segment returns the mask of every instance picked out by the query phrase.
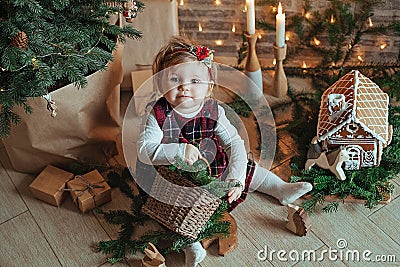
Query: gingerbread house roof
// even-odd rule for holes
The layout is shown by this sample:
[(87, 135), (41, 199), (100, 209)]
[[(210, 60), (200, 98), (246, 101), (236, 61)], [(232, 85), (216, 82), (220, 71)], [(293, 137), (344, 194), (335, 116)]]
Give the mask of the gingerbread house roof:
[[(385, 144), (389, 142), (388, 123), (388, 109), (389, 99), (388, 95), (381, 90), (376, 84), (356, 70), (353, 70), (345, 75), (326, 90), (322, 96), (318, 121), (317, 133), (320, 141), (324, 140), (340, 129), (346, 124), (351, 123), (357, 123), (362, 126), (364, 130), (370, 133), (376, 138)], [(337, 116), (332, 116), (332, 110), (329, 110), (328, 95), (337, 96), (344, 96), (344, 106)]]

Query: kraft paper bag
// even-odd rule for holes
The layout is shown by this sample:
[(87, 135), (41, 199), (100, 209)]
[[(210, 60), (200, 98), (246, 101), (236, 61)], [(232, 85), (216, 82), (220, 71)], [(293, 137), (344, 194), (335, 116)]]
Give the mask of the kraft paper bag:
[(121, 131), (120, 122), (120, 86), (123, 76), (122, 59), (124, 46), (118, 43), (117, 49), (113, 52), (114, 60), (109, 63), (106, 71), (98, 71), (87, 77), (88, 83), (87, 87), (79, 89), (71, 84), (56, 90), (50, 93), (51, 97), (55, 102), (57, 107), (57, 113), (56, 117), (51, 117), (51, 112), (46, 109), (47, 102), (43, 97), (31, 98), (28, 103), (33, 109), (32, 114), (26, 114), (23, 108), (16, 107), (15, 112), (21, 117), (21, 121), (16, 125), (12, 125), (10, 136), (3, 140), (6, 151), (15, 170), (28, 173), (37, 173), (49, 164), (60, 167), (66, 167), (75, 160), (79, 159), (104, 160), (104, 151), (111, 153), (116, 153), (116, 140)]
[(150, 69), (156, 54), (168, 41), (173, 35), (179, 35), (178, 16), (178, 5), (177, 0), (144, 0), (145, 7), (142, 12), (138, 14), (136, 18), (134, 18), (131, 24), (133, 28), (140, 30), (143, 34), (142, 38), (138, 40), (134, 39), (127, 40), (125, 44), (126, 52), (123, 60), (124, 78), (121, 86), (122, 90), (132, 90), (131, 77), (131, 71)]

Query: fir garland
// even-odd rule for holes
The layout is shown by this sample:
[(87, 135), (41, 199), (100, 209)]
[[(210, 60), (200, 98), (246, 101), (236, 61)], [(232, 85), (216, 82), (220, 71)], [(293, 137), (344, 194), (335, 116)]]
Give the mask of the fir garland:
[[(113, 182), (132, 202), (130, 212), (122, 210), (110, 211), (97, 211), (103, 215), (106, 221), (111, 224), (120, 225), (120, 229), (118, 239), (105, 241), (100, 241), (98, 245), (98, 251), (107, 254), (113, 254), (107, 261), (112, 264), (125, 260), (128, 254), (135, 254), (139, 251), (143, 252), (149, 242), (157, 245), (160, 241), (167, 242), (172, 245), (165, 247), (158, 247), (159, 251), (164, 255), (173, 252), (179, 252), (187, 245), (216, 235), (227, 236), (229, 233), (230, 223), (226, 221), (221, 221), (223, 214), (228, 208), (228, 203), (225, 198), (217, 209), (202, 229), (196, 240), (185, 237), (167, 229), (163, 231), (152, 231), (148, 232), (136, 239), (131, 239), (136, 226), (141, 225), (151, 218), (141, 212), (141, 208), (144, 203), (142, 196), (134, 193), (133, 189), (123, 177), (118, 173), (113, 171), (108, 174), (109, 180)], [(210, 176), (202, 161), (197, 161), (191, 166), (185, 163), (182, 159), (176, 158), (176, 164), (169, 166), (171, 171), (175, 171), (188, 179), (195, 184), (204, 188), (219, 197), (226, 196), (227, 191), (234, 186), (240, 186), (240, 184), (234, 183), (218, 182), (215, 177)], [(129, 176), (129, 180), (133, 180), (132, 176)]]

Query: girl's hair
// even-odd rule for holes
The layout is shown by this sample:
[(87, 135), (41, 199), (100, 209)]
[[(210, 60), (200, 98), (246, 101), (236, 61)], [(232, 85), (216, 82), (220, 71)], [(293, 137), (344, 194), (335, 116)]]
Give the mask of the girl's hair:
[[(161, 92), (161, 79), (162, 74), (160, 72), (168, 68), (178, 64), (192, 62), (198, 62), (199, 60), (197, 56), (193, 53), (192, 48), (199, 45), (195, 41), (183, 36), (173, 36), (169, 41), (164, 47), (162, 47), (155, 57), (152, 67), (153, 74), (155, 78), (155, 81), (159, 91)], [(216, 76), (216, 64), (210, 64), (209, 70), (210, 76), (210, 89), (212, 90)], [(157, 73), (161, 74), (161, 75), (156, 75)]]
[(198, 45), (193, 41), (186, 37), (180, 36), (176, 36), (171, 38), (169, 42), (163, 47), (161, 49), (156, 56), (153, 63), (152, 69), (154, 74), (155, 74), (169, 67), (182, 63), (192, 62), (197, 61), (196, 56), (189, 52), (191, 47)]

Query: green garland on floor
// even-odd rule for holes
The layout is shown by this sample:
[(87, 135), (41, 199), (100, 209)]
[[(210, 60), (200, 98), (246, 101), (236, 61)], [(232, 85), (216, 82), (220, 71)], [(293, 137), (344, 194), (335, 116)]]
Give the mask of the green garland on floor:
[[(381, 162), (378, 167), (364, 168), (359, 170), (345, 171), (347, 180), (341, 181), (335, 176), (327, 170), (322, 169), (316, 166), (309, 170), (304, 170), (300, 169), (298, 164), (292, 163), (293, 176), (291, 178), (291, 182), (303, 181), (312, 183), (314, 187), (310, 194), (312, 198), (302, 203), (303, 208), (308, 211), (312, 212), (316, 211), (318, 204), (323, 205), (326, 196), (337, 195), (342, 201), (349, 196), (365, 200), (365, 206), (370, 209), (374, 208), (381, 200), (387, 200), (390, 195), (393, 191), (393, 186), (390, 180), (400, 174), (400, 107), (389, 106), (389, 124), (393, 125), (393, 137), (390, 145), (384, 149)], [(336, 211), (340, 201), (335, 201), (325, 205), (322, 209), (323, 212), (329, 212)]]
[[(132, 239), (133, 234), (136, 227), (143, 224), (150, 219), (147, 215), (140, 212), (145, 200), (139, 195), (134, 193), (133, 189), (128, 182), (130, 180), (134, 182), (131, 174), (126, 180), (126, 170), (121, 174), (113, 171), (108, 174), (108, 180), (118, 187), (132, 202), (130, 211), (123, 210), (109, 211), (97, 211), (103, 215), (106, 221), (111, 224), (120, 225), (120, 229), (118, 239), (105, 241), (100, 241), (98, 245), (98, 251), (107, 254), (113, 254), (108, 260), (111, 264), (123, 261), (129, 254), (134, 255), (139, 251), (143, 252), (149, 242), (157, 245), (160, 241), (172, 244), (166, 248), (162, 247), (157, 248), (164, 255), (173, 252), (179, 252), (187, 245), (215, 235), (227, 236), (229, 233), (230, 223), (226, 221), (219, 221), (228, 208), (228, 203), (224, 198), (222, 203), (217, 209), (203, 228), (199, 234), (196, 240), (185, 237), (167, 229), (164, 231), (152, 231), (148, 232), (136, 239)], [(197, 161), (191, 166), (188, 165), (177, 157), (175, 166), (171, 165), (170, 170), (177, 172), (199, 186), (204, 186), (204, 188), (217, 196), (226, 196), (227, 191), (234, 186), (238, 186), (237, 183), (218, 182), (214, 177), (210, 176), (202, 161)], [(182, 171), (183, 169), (188, 171)]]

